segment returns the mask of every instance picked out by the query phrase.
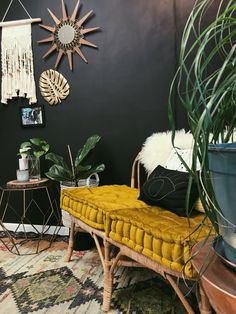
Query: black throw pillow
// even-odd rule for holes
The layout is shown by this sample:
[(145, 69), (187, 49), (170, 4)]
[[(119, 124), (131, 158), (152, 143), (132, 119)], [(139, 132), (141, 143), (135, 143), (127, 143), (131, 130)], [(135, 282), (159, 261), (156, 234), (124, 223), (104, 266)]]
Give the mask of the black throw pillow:
[[(150, 205), (158, 206), (169, 210), (181, 216), (187, 216), (185, 208), (185, 202), (189, 179), (189, 174), (190, 173), (167, 169), (159, 165), (154, 170), (151, 174), (148, 179), (141, 188), (140, 193), (139, 199)], [(189, 210), (191, 210), (198, 197), (198, 192), (196, 184), (193, 181), (191, 188), (189, 203)]]

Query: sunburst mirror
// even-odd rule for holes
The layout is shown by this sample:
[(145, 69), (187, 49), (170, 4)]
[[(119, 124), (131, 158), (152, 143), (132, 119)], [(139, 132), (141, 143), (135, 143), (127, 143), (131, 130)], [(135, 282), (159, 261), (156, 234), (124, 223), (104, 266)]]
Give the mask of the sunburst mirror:
[(58, 53), (55, 65), (55, 68), (57, 68), (63, 56), (67, 54), (70, 70), (73, 70), (72, 53), (76, 52), (81, 58), (84, 62), (88, 63), (87, 59), (86, 59), (81, 50), (81, 45), (91, 46), (89, 47), (97, 48), (97, 46), (89, 41), (85, 40), (85, 34), (96, 31), (100, 29), (99, 27), (88, 28), (84, 28), (83, 25), (93, 12), (92, 10), (90, 11), (84, 16), (79, 20), (76, 18), (80, 4), (80, 0), (78, 0), (76, 5), (71, 16), (68, 16), (65, 5), (64, 0), (61, 0), (62, 14), (62, 19), (58, 19), (49, 8), (48, 11), (55, 23), (54, 27), (41, 24), (40, 27), (52, 33), (50, 36), (37, 42), (40, 43), (44, 43), (51, 42), (52, 44), (49, 50), (45, 53), (43, 57), (44, 59), (57, 50)]

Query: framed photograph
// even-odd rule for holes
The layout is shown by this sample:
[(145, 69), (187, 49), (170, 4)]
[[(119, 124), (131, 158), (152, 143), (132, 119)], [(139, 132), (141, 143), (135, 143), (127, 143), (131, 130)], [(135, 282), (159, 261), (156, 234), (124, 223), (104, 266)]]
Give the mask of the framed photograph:
[(31, 106), (21, 106), (20, 109), (20, 119), (22, 127), (40, 127), (45, 125), (44, 110), (43, 106), (37, 105)]

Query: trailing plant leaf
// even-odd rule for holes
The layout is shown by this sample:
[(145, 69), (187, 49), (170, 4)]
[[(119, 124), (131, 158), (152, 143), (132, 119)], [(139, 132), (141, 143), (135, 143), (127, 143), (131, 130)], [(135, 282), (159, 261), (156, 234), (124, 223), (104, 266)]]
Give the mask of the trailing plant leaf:
[(25, 147), (30, 148), (31, 146), (31, 142), (23, 142), (20, 147), (21, 148), (27, 148)]
[(33, 138), (28, 141), (24, 142), (20, 145), (20, 147), (18, 155), (20, 155), (23, 157), (27, 157), (31, 156), (40, 157), (42, 156), (48, 152), (50, 147), (48, 143), (43, 139), (39, 138)]

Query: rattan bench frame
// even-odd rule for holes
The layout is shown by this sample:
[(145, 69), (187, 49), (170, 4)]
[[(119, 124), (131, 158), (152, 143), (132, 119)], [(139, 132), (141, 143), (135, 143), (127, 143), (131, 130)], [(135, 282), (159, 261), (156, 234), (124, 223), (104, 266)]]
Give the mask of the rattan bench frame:
[[(194, 314), (194, 311), (181, 290), (178, 284), (180, 278), (187, 280), (195, 280), (195, 278), (190, 278), (186, 276), (181, 272), (174, 271), (169, 268), (164, 266), (122, 244), (115, 241), (106, 236), (104, 231), (91, 227), (74, 216), (70, 214), (71, 224), (70, 234), (67, 252), (65, 259), (65, 262), (70, 262), (73, 251), (76, 226), (79, 231), (88, 232), (94, 239), (103, 268), (104, 272), (103, 310), (104, 312), (108, 312), (110, 309), (112, 294), (113, 276), (116, 268), (121, 266), (126, 267), (146, 267), (160, 274), (173, 288), (185, 308), (187, 313)], [(137, 155), (132, 165), (131, 182), (131, 187), (135, 187), (140, 188), (140, 163)], [(200, 306), (201, 313), (209, 313), (204, 306), (205, 302), (202, 298)], [(118, 252), (114, 255), (114, 250), (110, 249), (114, 246), (118, 248)], [(103, 245), (100, 245), (99, 238), (103, 239)]]

